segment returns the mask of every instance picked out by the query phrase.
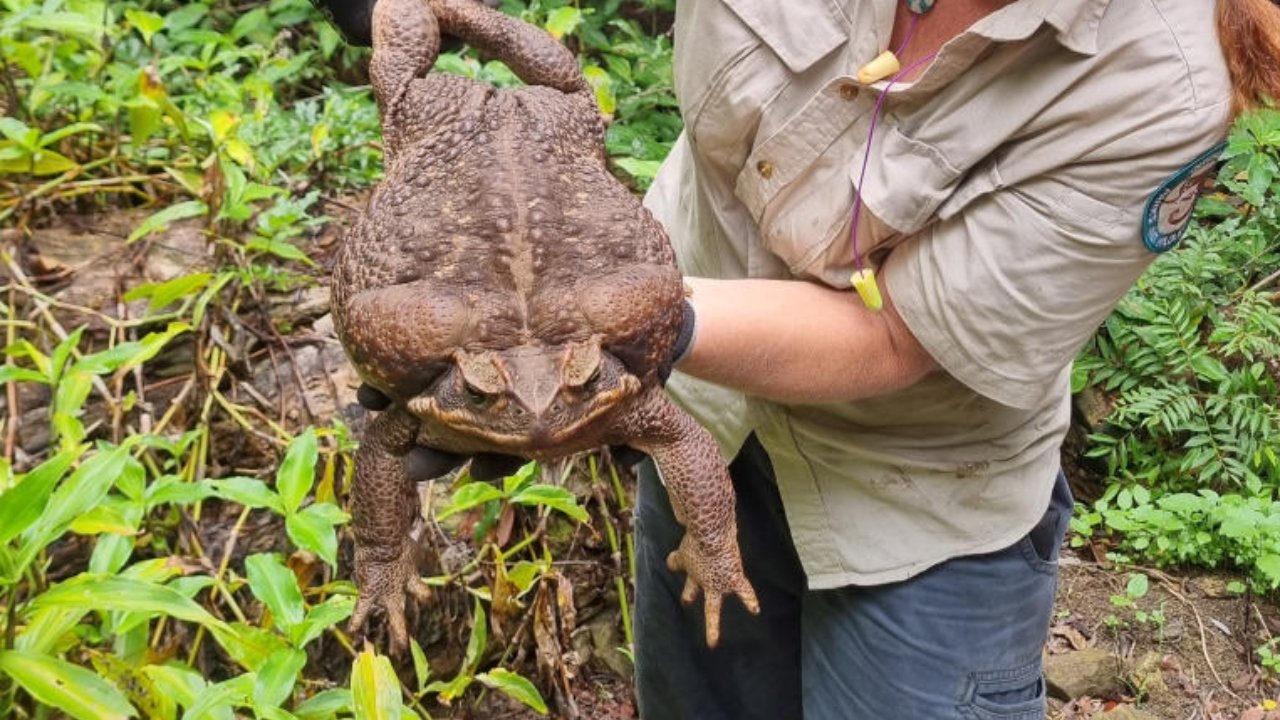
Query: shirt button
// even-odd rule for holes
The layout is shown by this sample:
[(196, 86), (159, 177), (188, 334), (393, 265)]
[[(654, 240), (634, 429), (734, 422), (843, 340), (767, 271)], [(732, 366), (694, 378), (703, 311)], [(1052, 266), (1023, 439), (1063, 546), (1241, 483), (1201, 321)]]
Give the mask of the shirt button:
[(839, 93), (842, 99), (848, 101), (852, 101), (857, 97), (858, 89), (853, 83), (842, 83), (839, 88)]
[(763, 178), (768, 179), (772, 177), (774, 169), (773, 164), (767, 160), (760, 160), (756, 166), (758, 172)]

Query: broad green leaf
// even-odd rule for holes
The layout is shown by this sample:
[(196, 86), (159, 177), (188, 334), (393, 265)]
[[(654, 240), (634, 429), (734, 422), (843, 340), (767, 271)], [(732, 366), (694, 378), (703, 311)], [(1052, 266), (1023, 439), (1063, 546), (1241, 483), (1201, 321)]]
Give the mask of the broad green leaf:
[(499, 667), (489, 672), (478, 674), (475, 679), (490, 688), (501, 692), (531, 708), (540, 714), (547, 714), (548, 710), (545, 702), (536, 688), (529, 680), (518, 674), (509, 670)]
[(283, 504), (279, 496), (262, 481), (254, 478), (242, 477), (237, 476), (211, 481), (210, 484), (217, 497), (252, 508), (267, 508), (279, 514), (284, 514)]
[(81, 133), (86, 132), (105, 133), (104, 127), (94, 123), (81, 122), (67, 125), (56, 129), (42, 136), (40, 140), (41, 145), (47, 146), (58, 142), (66, 138)]
[(297, 513), (286, 515), (286, 532), (289, 537), (298, 547), (315, 553), (333, 567), (337, 565), (337, 540), (334, 525), (325, 518), (326, 512), (316, 510), (317, 506), (312, 505)]
[(312, 487), (314, 480), (315, 467), (318, 457), (316, 430), (309, 427), (305, 432), (299, 435), (291, 442), (277, 475), (276, 488), (282, 498), (286, 512), (295, 512), (299, 507)]
[(225, 140), (223, 147), (224, 151), (236, 162), (251, 172), (254, 172), (255, 162), (255, 158), (251, 149), (247, 143), (242, 139), (233, 137)]
[(613, 80), (605, 70), (595, 65), (588, 65), (582, 69), (584, 76), (593, 89), (598, 108), (602, 114), (612, 116), (616, 111), (616, 99), (613, 89)]
[(1265, 577), (1269, 587), (1273, 589), (1280, 585), (1280, 555), (1274, 554), (1265, 554), (1258, 558), (1256, 565), (1258, 569)]
[(99, 375), (120, 371), (125, 371), (142, 364), (155, 357), (172, 338), (189, 330), (190, 326), (185, 323), (176, 322), (169, 324), (164, 332), (150, 333), (140, 341), (122, 343), (110, 349), (85, 356), (72, 367), (72, 371), (79, 371)]
[(236, 663), (248, 670), (255, 670), (261, 667), (273, 653), (289, 646), (283, 637), (270, 630), (242, 623), (236, 622), (213, 628), (212, 632), (219, 644)]
[(571, 5), (558, 8), (549, 13), (545, 26), (546, 31), (558, 40), (569, 34), (573, 33), (582, 21), (582, 11)]
[(656, 177), (658, 170), (661, 165), (661, 161), (649, 160), (643, 160), (632, 157), (616, 157), (612, 159), (613, 164), (620, 168), (633, 177), (645, 180), (651, 180)]
[(83, 574), (53, 586), (31, 601), (32, 608), (61, 607), (78, 608), (85, 612), (97, 610), (136, 612), (163, 615), (203, 625), (209, 628), (224, 628), (226, 624), (211, 615), (198, 604), (170, 587), (119, 576), (112, 577)]
[(48, 359), (48, 366), (45, 370), (46, 375), (52, 383), (62, 374), (75, 349), (79, 346), (83, 335), (87, 327), (82, 325), (72, 332), (55, 347)]
[(316, 502), (304, 508), (304, 512), (312, 513), (318, 518), (326, 522), (334, 525), (343, 524), (350, 520), (350, 516), (344, 511), (336, 505), (331, 502)]
[(248, 241), (245, 245), (246, 249), (255, 251), (266, 252), (285, 260), (297, 261), (316, 268), (317, 264), (298, 247), (286, 241), (258, 236)]
[(307, 656), (300, 650), (292, 648), (284, 648), (273, 653), (256, 673), (256, 679), (253, 691), (253, 699), (257, 709), (278, 707), (291, 696), (298, 674), (306, 664)]
[(129, 22), (143, 37), (145, 45), (151, 46), (151, 37), (164, 26), (165, 22), (163, 17), (153, 12), (129, 8), (123, 13)]
[(351, 690), (344, 688), (337, 688), (320, 692), (294, 708), (294, 715), (301, 720), (328, 720), (352, 712), (353, 700)]
[(391, 720), (399, 717), (401, 704), (400, 700), (401, 694), (399, 683), (390, 662), (386, 657), (375, 655), (372, 650), (366, 649), (359, 654), (353, 664), (351, 674), (351, 684), (352, 706), (356, 720)]
[(170, 31), (175, 33), (192, 27), (199, 23), (210, 10), (208, 5), (201, 3), (193, 3), (180, 6), (165, 16), (165, 27)]
[(232, 41), (237, 41), (246, 36), (257, 33), (270, 32), (271, 20), (266, 7), (258, 7), (239, 16), (229, 34)]
[(466, 672), (461, 672), (448, 682), (436, 681), (429, 684), (424, 692), (431, 693), (437, 693), (440, 701), (444, 704), (448, 704), (461, 695), (468, 689), (474, 680), (474, 676)]
[(503, 495), (509, 496), (514, 494), (525, 487), (533, 483), (535, 476), (539, 473), (540, 467), (539, 463), (535, 462), (528, 462), (522, 466), (513, 474), (503, 479)]
[(73, 629), (85, 615), (84, 608), (69, 608), (53, 607), (35, 611), (18, 634), (15, 644), (16, 649), (36, 652), (51, 652)]
[(2, 116), (0, 120), (0, 133), (13, 143), (32, 150), (36, 149), (40, 134), (38, 130), (31, 128), (24, 123), (11, 116)]
[(303, 621), (291, 629), (290, 638), (295, 647), (302, 648), (321, 635), (326, 630), (349, 617), (355, 606), (354, 598), (343, 596), (333, 596), (322, 603), (315, 605), (308, 610)]
[(414, 668), (417, 685), (420, 692), (426, 687), (430, 676), (430, 667), (424, 652), (421, 647), (416, 638), (410, 637), (410, 647)]
[(47, 383), (45, 376), (37, 371), (10, 365), (0, 366), (0, 385), (12, 382), (26, 382)]
[(204, 289), (213, 277), (213, 273), (203, 272), (181, 276), (163, 283), (156, 284), (150, 283), (137, 286), (125, 294), (124, 299), (128, 301), (144, 298), (150, 298), (149, 310), (154, 311), (163, 308), (180, 299)]
[(215, 491), (209, 481), (190, 482), (181, 477), (173, 475), (166, 475), (156, 480), (147, 487), (144, 495), (145, 505), (148, 510), (168, 504), (183, 505), (194, 503), (214, 495)]
[(535, 484), (523, 489), (511, 498), (512, 502), (534, 506), (543, 505), (560, 511), (579, 521), (586, 522), (589, 518), (587, 512), (579, 505), (571, 492), (564, 488), (545, 484)]
[(1139, 573), (1131, 573), (1126, 588), (1126, 593), (1128, 597), (1136, 599), (1144, 597), (1147, 593), (1149, 588), (1149, 579), (1145, 574)]
[(89, 572), (109, 574), (117, 572), (124, 566), (132, 555), (135, 545), (135, 537), (130, 535), (112, 534), (106, 534), (98, 537), (93, 550), (88, 568)]
[(0, 651), (0, 668), (37, 701), (56, 708), (79, 720), (107, 720), (122, 719), (136, 716), (136, 711), (119, 689), (90, 670), (44, 654), (18, 650)]
[(196, 720), (211, 713), (228, 713), (233, 707), (245, 703), (253, 691), (256, 680), (255, 673), (249, 672), (211, 686), (202, 693), (183, 715), (183, 720)]
[(170, 205), (146, 218), (126, 239), (126, 243), (132, 243), (149, 234), (164, 229), (170, 223), (184, 219), (206, 215), (209, 207), (203, 202), (196, 199)]
[[(150, 682), (155, 691), (163, 694), (182, 707), (188, 708), (195, 704), (208, 687), (208, 682), (198, 673), (185, 666), (174, 663), (163, 665), (146, 665), (139, 670)], [(230, 718), (230, 711), (223, 716), (216, 716)]]
[(487, 645), (487, 618), (482, 604), (478, 598), (474, 603), (473, 626), (464, 657), (464, 670), (467, 675), (472, 674), (478, 666)]
[(122, 474), (127, 463), (137, 463), (129, 455), (130, 447), (136, 443), (126, 440), (125, 444), (99, 452), (77, 468), (51, 495), (47, 507), (30, 531), (32, 535), (23, 546), (18, 565), (24, 569), (46, 545), (64, 533), (73, 520), (102, 501), (117, 478)]
[[(43, 175), (59, 174), (80, 167), (75, 161), (59, 153), (45, 149), (41, 149), (29, 154), (25, 154), (18, 157), (0, 157), (0, 173)], [(5, 147), (6, 143), (0, 141), (0, 150)]]
[(503, 497), (502, 491), (486, 482), (477, 481), (466, 484), (454, 492), (450, 504), (436, 513), (437, 518), (441, 519)]
[[(130, 513), (122, 504), (128, 502), (116, 496), (90, 509), (76, 518), (69, 527), (69, 531), (82, 535), (96, 535), (104, 533), (132, 536), (138, 533), (136, 513)], [(117, 503), (109, 502), (113, 499), (122, 501)]]
[(45, 509), (50, 495), (55, 485), (88, 448), (84, 444), (62, 450), (21, 477), (19, 483), (0, 495), (0, 545), (6, 544), (36, 522)]
[(507, 573), (508, 580), (513, 583), (521, 594), (527, 591), (546, 568), (545, 564), (526, 561), (518, 561)]
[(100, 39), (106, 34), (101, 14), (95, 17), (80, 13), (55, 11), (53, 12), (43, 11), (36, 15), (25, 18), (20, 25), (30, 29), (45, 30), (75, 37), (98, 48)]
[(263, 554), (250, 555), (245, 561), (246, 573), (252, 593), (269, 608), (278, 627), (287, 632), (304, 618), (303, 599), (293, 572), (283, 563), (277, 554)]

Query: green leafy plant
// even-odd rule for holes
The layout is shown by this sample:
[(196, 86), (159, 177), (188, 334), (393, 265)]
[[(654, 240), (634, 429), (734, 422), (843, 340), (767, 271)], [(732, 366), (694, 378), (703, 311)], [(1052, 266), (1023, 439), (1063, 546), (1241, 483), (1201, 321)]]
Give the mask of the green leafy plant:
[(1089, 384), (1114, 405), (1103, 427), (1090, 436), (1088, 456), (1104, 461), (1111, 486), (1092, 508), (1082, 508), (1073, 521), (1077, 544), (1098, 531), (1113, 535), (1123, 553), (1161, 565), (1186, 563), (1243, 568), (1261, 588), (1280, 588), (1280, 547), (1274, 543), (1280, 487), (1280, 407), (1274, 402), (1280, 387), (1280, 308), (1274, 286), (1280, 277), (1280, 224), (1276, 201), (1280, 196), (1280, 111), (1265, 109), (1241, 117), (1232, 131), (1219, 181), (1230, 194), (1213, 195), (1201, 201), (1197, 221), (1178, 250), (1158, 259), (1077, 360), (1074, 377), (1078, 390)]

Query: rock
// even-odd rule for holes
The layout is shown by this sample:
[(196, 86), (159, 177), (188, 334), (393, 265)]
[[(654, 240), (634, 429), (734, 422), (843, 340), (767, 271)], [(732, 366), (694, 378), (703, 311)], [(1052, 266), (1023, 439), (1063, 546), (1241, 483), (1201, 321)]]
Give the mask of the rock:
[(634, 669), (630, 660), (619, 649), (624, 643), (621, 632), (619, 611), (614, 607), (595, 616), (586, 625), (590, 633), (592, 662), (618, 677), (627, 678), (631, 677)]
[(1104, 718), (1108, 720), (1159, 720), (1155, 716), (1132, 705), (1122, 704), (1117, 706), (1110, 711), (1102, 714), (1099, 718)]
[(1045, 662), (1045, 675), (1050, 694), (1067, 701), (1083, 696), (1102, 698), (1112, 698), (1121, 695), (1125, 689), (1123, 681), (1121, 659), (1095, 646), (1077, 651), (1048, 657)]
[(1280, 709), (1268, 710), (1262, 707), (1253, 707), (1245, 711), (1240, 715), (1239, 720), (1280, 720)]
[(1129, 683), (1136, 691), (1139, 697), (1146, 699), (1150, 699), (1167, 693), (1169, 689), (1163, 674), (1163, 656), (1156, 652), (1147, 652), (1138, 662), (1129, 674)]
[(1110, 415), (1114, 406), (1112, 398), (1102, 390), (1088, 385), (1075, 398), (1075, 405), (1079, 416), (1091, 431), (1097, 431), (1101, 429)]
[[(274, 365), (268, 357), (255, 364), (252, 383), (259, 396), (271, 403), (281, 402), (286, 417), (316, 423), (323, 423), (336, 416), (357, 432), (366, 414), (356, 401), (355, 391), (360, 381), (337, 340), (329, 335), (332, 331), (331, 321), (327, 315), (317, 322), (308, 343), (299, 342), (304, 336), (295, 336), (289, 353), (277, 352)], [(267, 412), (274, 413), (274, 408), (268, 407)]]

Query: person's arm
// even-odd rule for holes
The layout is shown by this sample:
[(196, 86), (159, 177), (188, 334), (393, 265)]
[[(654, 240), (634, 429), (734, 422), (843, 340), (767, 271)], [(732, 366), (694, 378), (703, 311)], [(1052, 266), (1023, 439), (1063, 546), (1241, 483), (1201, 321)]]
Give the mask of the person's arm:
[(894, 391), (912, 385), (938, 367), (906, 327), (887, 292), (884, 296), (884, 306), (880, 312), (869, 311), (854, 292), (837, 290), (809, 282), (759, 279), (721, 280), (686, 277), (686, 282), (694, 291), (689, 299), (695, 310), (697, 328), (693, 342), (678, 371), (765, 398), (786, 403), (820, 403), (845, 401)]

